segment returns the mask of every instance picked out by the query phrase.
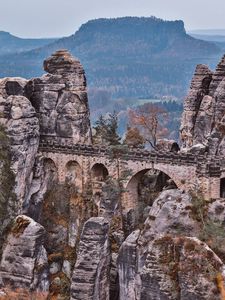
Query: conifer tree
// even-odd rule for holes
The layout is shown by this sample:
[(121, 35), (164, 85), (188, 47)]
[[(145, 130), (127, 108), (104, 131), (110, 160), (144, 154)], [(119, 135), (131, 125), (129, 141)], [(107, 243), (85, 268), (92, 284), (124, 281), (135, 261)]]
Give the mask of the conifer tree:
[(96, 126), (94, 127), (95, 133), (93, 137), (94, 143), (95, 144), (115, 145), (119, 145), (121, 139), (118, 133), (118, 116), (116, 112), (112, 112), (114, 113), (110, 114), (106, 117), (105, 117), (101, 115), (97, 121), (95, 122)]

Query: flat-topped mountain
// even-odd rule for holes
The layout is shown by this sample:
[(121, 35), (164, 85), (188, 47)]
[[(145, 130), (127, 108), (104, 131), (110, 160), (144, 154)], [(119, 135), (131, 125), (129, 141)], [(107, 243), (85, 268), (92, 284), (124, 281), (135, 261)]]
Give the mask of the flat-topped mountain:
[(114, 97), (150, 97), (148, 96), (160, 97), (164, 95), (170, 95), (180, 97), (184, 95), (189, 82), (197, 62), (213, 65), (221, 54), (220, 48), (213, 43), (196, 39), (186, 34), (183, 21), (165, 21), (153, 17), (149, 18), (127, 17), (114, 19), (99, 19), (90, 21), (83, 25), (75, 34), (57, 41), (41, 48), (15, 55), (4, 56), (0, 61), (0, 76), (18, 76), (29, 77), (40, 76), (43, 72), (40, 66), (43, 59), (54, 51), (62, 48), (67, 49), (81, 61), (86, 70), (89, 86), (106, 89), (110, 91)]
[(35, 48), (42, 47), (48, 44), (53, 42), (55, 39), (50, 39), (45, 38), (41, 39), (31, 39), (27, 38), (27, 39), (17, 37), (9, 33), (4, 31), (0, 31), (0, 55), (4, 55), (12, 53), (18, 53), (35, 49)]

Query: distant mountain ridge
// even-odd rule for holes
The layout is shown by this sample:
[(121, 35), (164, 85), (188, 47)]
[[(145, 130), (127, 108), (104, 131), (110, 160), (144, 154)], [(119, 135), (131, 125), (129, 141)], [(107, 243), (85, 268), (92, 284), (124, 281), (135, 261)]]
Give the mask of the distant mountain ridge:
[(219, 42), (225, 42), (225, 35), (213, 35), (197, 34), (189, 34), (193, 37), (197, 39), (206, 40), (204, 41)]
[(188, 31), (188, 34), (192, 34), (207, 35), (216, 36), (214, 35), (223, 36), (225, 35), (225, 29), (195, 29), (197, 30), (192, 30)]
[(31, 51), (0, 57), (0, 77), (7, 76), (15, 76), (32, 77), (39, 76), (43, 73), (42, 68), (42, 61), (53, 52), (61, 48), (67, 49), (75, 56), (79, 59), (84, 66), (87, 76), (89, 87), (105, 89), (112, 93), (113, 97), (158, 97), (167, 96), (182, 97), (185, 93), (195, 67), (196, 63), (205, 63), (213, 66), (214, 64), (222, 54), (220, 48), (213, 43), (196, 39), (187, 34), (185, 30), (183, 21), (165, 21), (152, 17), (148, 18), (128, 17), (113, 19), (102, 19), (92, 20), (82, 25), (76, 33), (68, 37), (57, 40), (50, 44)]
[(17, 53), (32, 50), (39, 47), (42, 47), (48, 44), (53, 42), (55, 39), (46, 38), (40, 39), (26, 39), (17, 37), (13, 35), (8, 32), (2, 31), (0, 31), (0, 55), (4, 55), (12, 53)]

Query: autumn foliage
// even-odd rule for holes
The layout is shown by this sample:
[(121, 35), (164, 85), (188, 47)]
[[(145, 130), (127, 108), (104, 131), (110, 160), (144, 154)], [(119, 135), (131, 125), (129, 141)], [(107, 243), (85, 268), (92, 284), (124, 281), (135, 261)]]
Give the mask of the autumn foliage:
[(218, 273), (216, 277), (217, 285), (220, 291), (221, 300), (225, 300), (225, 292), (224, 279), (222, 274), (220, 273)]
[(155, 104), (151, 103), (147, 103), (135, 109), (130, 109), (128, 114), (129, 118), (129, 125), (138, 129), (144, 138), (146, 142), (150, 144), (151, 147), (155, 149), (157, 144), (157, 140), (161, 138), (165, 138), (168, 134), (168, 130), (166, 127), (168, 120), (168, 113), (164, 108), (160, 107)]
[(125, 144), (134, 148), (143, 148), (145, 143), (145, 139), (141, 134), (139, 129), (135, 127), (130, 127), (128, 126), (124, 141), (124, 145)]
[(46, 300), (48, 296), (48, 293), (40, 292), (31, 292), (25, 289), (20, 288), (13, 290), (10, 288), (5, 288), (0, 290), (0, 299), (3, 300)]

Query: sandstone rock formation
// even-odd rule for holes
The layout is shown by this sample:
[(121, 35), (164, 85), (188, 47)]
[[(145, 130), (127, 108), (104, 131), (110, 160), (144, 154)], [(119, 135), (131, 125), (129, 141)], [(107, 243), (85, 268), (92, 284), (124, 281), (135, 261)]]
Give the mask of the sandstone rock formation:
[[(180, 147), (173, 141), (165, 141), (158, 147), (162, 150), (158, 154), (145, 151), (128, 152), (125, 159), (117, 156), (117, 148), (112, 156), (105, 148), (92, 147), (89, 113), (84, 67), (65, 50), (60, 50), (44, 61), (44, 67), (48, 74), (27, 81), (21, 78), (5, 78), (0, 81), (0, 287), (21, 288), (27, 291), (44, 291), (48, 293), (48, 299), (53, 300), (85, 299), (90, 300), (205, 299), (211, 300), (219, 297), (219, 288), (224, 289), (223, 269), (225, 258), (225, 235), (223, 225), (225, 221), (225, 201), (216, 198), (206, 203), (198, 196), (176, 189), (186, 187), (179, 179), (178, 169), (182, 173), (183, 161), (189, 166), (184, 174), (189, 178), (197, 175), (192, 155), (176, 154)], [(224, 133), (225, 57), (214, 74), (205, 66), (198, 66), (192, 84), (190, 93), (186, 100), (181, 130), (184, 150), (198, 149), (203, 152), (207, 151), (211, 154), (224, 155)], [(217, 185), (216, 195), (218, 195), (221, 170), (214, 170), (209, 162), (206, 167), (211, 167), (212, 179)], [(210, 181), (204, 178), (206, 189), (211, 188)], [(174, 169), (170, 169), (174, 158), (178, 163)], [(129, 174), (130, 165), (135, 174)], [(198, 176), (191, 186), (198, 183)], [(202, 168), (198, 169), (202, 177)], [(134, 154), (134, 160), (129, 159)]]
[(189, 93), (185, 100), (180, 132), (181, 132), (182, 150), (187, 151), (197, 149), (202, 152), (208, 152), (214, 155), (225, 155), (224, 133), (225, 97), (224, 99), (225, 89), (225, 55), (218, 65), (215, 72), (210, 71), (206, 65), (198, 65), (196, 69), (194, 77), (193, 77)]
[(48, 291), (49, 286), (48, 275), (48, 267), (47, 254), (45, 249), (43, 246), (45, 234), (44, 228), (27, 216), (20, 215), (15, 220), (5, 241), (3, 252), (0, 264), (0, 271), (1, 285), (10, 287), (12, 289), (20, 288), (30, 290)]
[(137, 300), (147, 299), (214, 299), (219, 297), (219, 290), (212, 278), (216, 279), (216, 275), (223, 271), (223, 263), (219, 257), (204, 243), (196, 237), (200, 231), (200, 223), (196, 219), (192, 199), (189, 195), (185, 194), (178, 190), (170, 190), (162, 193), (156, 200), (151, 208), (143, 230), (137, 230), (130, 234), (120, 248), (118, 263), (120, 286), (120, 300), (131, 299)]
[(173, 237), (169, 235), (164, 235), (156, 236), (153, 241), (146, 241), (145, 247), (138, 245), (138, 232), (128, 237), (122, 246), (119, 259), (120, 289), (120, 300), (128, 299), (132, 300), (147, 299), (215, 299), (219, 299), (219, 291), (215, 283), (211, 278), (216, 278), (216, 274), (222, 271), (223, 264), (219, 257), (215, 255), (211, 249), (207, 245), (196, 238), (190, 237)]
[(87, 300), (91, 299), (102, 300), (109, 300), (109, 283), (108, 276), (109, 272), (110, 256), (109, 244), (108, 235), (109, 225), (107, 221), (101, 217), (97, 218), (90, 218), (84, 225), (83, 231), (81, 237), (78, 254), (78, 258), (75, 265), (73, 274), (72, 278), (71, 293), (71, 299), (78, 300)]
[(59, 50), (44, 62), (44, 68), (49, 74), (44, 75), (40, 78), (36, 78), (29, 81), (26, 87), (26, 92), (32, 104), (38, 113), (40, 122), (40, 133), (43, 137), (44, 135), (63, 138), (71, 140), (72, 143), (81, 143), (83, 144), (91, 142), (91, 135), (89, 111), (86, 84), (86, 80), (83, 68), (79, 61), (74, 58), (65, 50)]
[(0, 94), (3, 98), (7, 98), (9, 96), (13, 95), (20, 96), (24, 96), (25, 94), (25, 87), (28, 81), (26, 79), (18, 77), (14, 77), (16, 78), (4, 78), (0, 80)]
[[(75, 247), (80, 234), (83, 218), (90, 218), (88, 214), (83, 213), (86, 209), (81, 196), (74, 192), (76, 187), (67, 188), (66, 194), (61, 192), (66, 188), (59, 185), (58, 189), (54, 188), (59, 184), (54, 164), (51, 160), (43, 159), (38, 153), (40, 135), (43, 140), (45, 135), (71, 143), (91, 143), (91, 134), (85, 75), (82, 65), (66, 51), (58, 51), (44, 62), (44, 68), (49, 73), (40, 78), (33, 79), (29, 81), (22, 78), (5, 78), (0, 81), (0, 133), (1, 141), (6, 140), (4, 148), (0, 147), (0, 158), (6, 160), (0, 163), (0, 173), (8, 172), (8, 176), (0, 176), (0, 210), (1, 216), (0, 233), (2, 234), (8, 223), (16, 216), (22, 213), (26, 213), (44, 226), (46, 230), (46, 238), (44, 242), (46, 260), (49, 260), (49, 265), (51, 277), (46, 279), (52, 296), (56, 290), (64, 295), (69, 293), (70, 278), (74, 264)], [(29, 270), (35, 273), (34, 264)], [(59, 197), (60, 191), (65, 199)], [(75, 206), (80, 204), (80, 209)], [(13, 194), (9, 196), (9, 190)], [(74, 193), (69, 191), (73, 189)]]
[[(24, 96), (10, 95), (5, 98), (0, 97), (0, 123), (5, 129), (7, 135), (10, 141), (11, 157), (11, 167), (15, 175), (15, 193), (17, 199), (13, 206), (12, 202), (11, 204), (16, 215), (22, 213), (23, 205), (27, 202), (29, 195), (32, 179), (33, 168), (39, 145), (39, 123), (36, 112), (28, 99)], [(13, 81), (12, 79), (11, 83), (20, 83), (22, 88), (24, 81)], [(4, 82), (5, 85), (11, 81), (8, 80)], [(9, 94), (13, 93), (11, 89)]]

